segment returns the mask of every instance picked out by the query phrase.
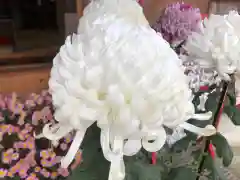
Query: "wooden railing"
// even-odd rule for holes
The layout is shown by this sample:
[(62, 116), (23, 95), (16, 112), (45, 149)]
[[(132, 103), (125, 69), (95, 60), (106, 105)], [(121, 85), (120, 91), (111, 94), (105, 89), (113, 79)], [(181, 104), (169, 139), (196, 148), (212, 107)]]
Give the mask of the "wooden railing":
[(53, 47), (51, 48), (34, 50), (30, 51), (16, 53), (4, 54), (0, 54), (0, 93), (6, 94), (14, 92), (20, 93), (18, 94), (22, 95), (26, 95), (33, 92), (37, 93), (44, 89), (48, 89), (48, 81), (52, 64), (52, 61), (57, 52), (58, 47)]
[(16, 92), (21, 95), (26, 95), (33, 92), (37, 93), (44, 89), (48, 89), (48, 82), (51, 65), (51, 64), (47, 63), (45, 64), (26, 65), (10, 66), (0, 67), (0, 93), (7, 94), (14, 92)]

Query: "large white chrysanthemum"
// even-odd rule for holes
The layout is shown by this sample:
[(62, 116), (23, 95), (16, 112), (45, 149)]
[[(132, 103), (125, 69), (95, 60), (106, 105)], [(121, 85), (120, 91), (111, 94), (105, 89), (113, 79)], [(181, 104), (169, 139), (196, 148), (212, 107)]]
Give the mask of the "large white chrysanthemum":
[(191, 58), (198, 62), (203, 68), (216, 70), (221, 77), (225, 80), (230, 80), (229, 74), (231, 74), (238, 70), (240, 66), (240, 35), (239, 31), (240, 29), (240, 17), (238, 13), (232, 10), (229, 14), (225, 15), (212, 15), (207, 19), (204, 20), (204, 27), (201, 33), (194, 33), (188, 40), (185, 47)]
[[(70, 164), (82, 141), (88, 127), (96, 122), (101, 131), (101, 144), (105, 158), (111, 162), (109, 180), (120, 180), (124, 178), (124, 172), (123, 155), (135, 155), (142, 147), (151, 152), (158, 151), (165, 143), (166, 135), (163, 125), (173, 128), (179, 126), (194, 132), (198, 132), (202, 135), (209, 135), (215, 132), (215, 128), (209, 127), (203, 130), (185, 122), (190, 118), (199, 118), (208, 119), (210, 114), (195, 115), (192, 100), (192, 94), (178, 56), (170, 47), (168, 43), (149, 26), (140, 7), (135, 1), (125, 0), (124, 8), (117, 5), (122, 1), (114, 0), (102, 0), (90, 3), (80, 23), (78, 34), (67, 38), (54, 60), (49, 83), (54, 105), (56, 107), (55, 118), (59, 123), (55, 125), (45, 125), (42, 135), (55, 142), (74, 129), (77, 133), (68, 153), (62, 161), (62, 166), (66, 167)], [(136, 16), (128, 17), (125, 13), (132, 9)]]

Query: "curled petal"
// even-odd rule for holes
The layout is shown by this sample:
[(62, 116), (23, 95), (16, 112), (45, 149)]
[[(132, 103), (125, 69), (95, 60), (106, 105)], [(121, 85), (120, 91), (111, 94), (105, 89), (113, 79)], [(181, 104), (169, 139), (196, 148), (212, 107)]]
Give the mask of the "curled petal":
[(199, 135), (202, 136), (210, 136), (215, 134), (216, 132), (216, 128), (214, 126), (210, 125), (208, 125), (204, 128), (200, 128), (186, 122), (182, 124), (181, 123), (180, 127), (184, 128), (184, 129)]
[(125, 142), (123, 151), (124, 155), (128, 156), (132, 156), (138, 153), (140, 150), (142, 146), (140, 138), (139, 140), (135, 139), (129, 139)]
[(164, 129), (156, 136), (158, 137), (146, 137), (142, 139), (142, 145), (144, 149), (150, 152), (156, 152), (160, 150), (164, 145), (167, 138), (165, 130)]

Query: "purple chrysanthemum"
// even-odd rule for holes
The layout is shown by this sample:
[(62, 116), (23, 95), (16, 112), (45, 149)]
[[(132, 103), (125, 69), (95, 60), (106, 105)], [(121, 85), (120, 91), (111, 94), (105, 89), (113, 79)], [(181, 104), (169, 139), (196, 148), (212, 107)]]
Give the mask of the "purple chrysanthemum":
[(201, 20), (201, 14), (199, 9), (198, 8), (194, 8), (190, 5), (182, 3), (176, 3), (168, 5), (163, 14), (157, 21), (153, 26), (153, 30), (154, 29), (158, 32), (160, 32), (165, 40), (166, 40), (171, 44), (177, 41), (183, 41), (187, 39), (189, 35), (193, 32), (199, 31), (200, 26), (199, 25), (199, 24)]

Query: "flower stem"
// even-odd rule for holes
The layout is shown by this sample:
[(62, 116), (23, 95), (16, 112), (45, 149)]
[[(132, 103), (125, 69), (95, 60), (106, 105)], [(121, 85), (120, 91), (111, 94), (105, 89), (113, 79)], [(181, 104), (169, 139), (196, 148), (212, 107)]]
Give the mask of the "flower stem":
[[(212, 125), (217, 129), (223, 109), (225, 98), (227, 94), (229, 83), (229, 82), (224, 81), (223, 84), (223, 86), (221, 94), (217, 108), (215, 115), (214, 113), (214, 118), (212, 124)], [(211, 145), (211, 141), (207, 138), (206, 137), (203, 139), (205, 142), (205, 147), (204, 145), (203, 153), (207, 153), (208, 152)], [(204, 154), (201, 159), (200, 164), (198, 170), (199, 175), (203, 170), (205, 161), (206, 160), (206, 156)], [(198, 176), (196, 180), (199, 180), (200, 178), (200, 176)], [(211, 151), (210, 153), (212, 153)]]

